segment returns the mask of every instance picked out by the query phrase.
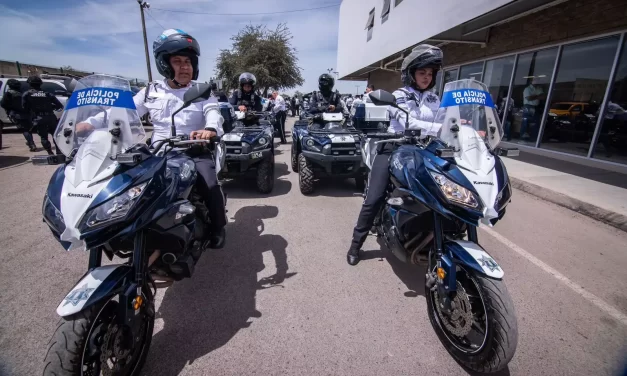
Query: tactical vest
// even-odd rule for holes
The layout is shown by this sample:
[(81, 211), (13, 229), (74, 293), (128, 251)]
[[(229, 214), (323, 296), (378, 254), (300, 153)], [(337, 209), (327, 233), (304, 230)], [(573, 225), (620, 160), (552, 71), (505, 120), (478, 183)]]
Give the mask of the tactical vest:
[(322, 91), (317, 91), (316, 94), (316, 98), (318, 103), (326, 103), (333, 104), (335, 105), (338, 101), (339, 92), (338, 91), (332, 92), (331, 96), (330, 96), (328, 101), (326, 100), (321, 92)]
[(52, 114), (56, 106), (54, 105), (52, 100), (49, 94), (41, 90), (30, 89), (26, 94), (25, 99), (27, 101), (30, 111), (37, 114)]
[(256, 95), (253, 93), (249, 94), (248, 98), (252, 98), (250, 100), (244, 99), (243, 98), (242, 90), (240, 89), (241, 90), (237, 90), (237, 106), (243, 105), (247, 107), (248, 108), (254, 108), (255, 106), (255, 99)]

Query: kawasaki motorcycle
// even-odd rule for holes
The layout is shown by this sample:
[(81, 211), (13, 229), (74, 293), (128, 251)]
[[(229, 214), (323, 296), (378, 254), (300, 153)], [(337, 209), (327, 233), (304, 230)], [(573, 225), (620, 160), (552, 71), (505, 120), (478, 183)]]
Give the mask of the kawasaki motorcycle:
[[(438, 138), (421, 138), (420, 131), (407, 129), (403, 134), (369, 134), (369, 138), (380, 138), (375, 143), (397, 143), (397, 147), (390, 157), (389, 166), (390, 177), (386, 200), (375, 222), (376, 233), (396, 257), (404, 262), (426, 266), (426, 295), (429, 319), (440, 340), (450, 354), (466, 367), (476, 372), (491, 373), (503, 369), (513, 357), (517, 344), (517, 321), (512, 300), (503, 281), (504, 271), (479, 243), (477, 228), (481, 222), (490, 227), (503, 217), (512, 192), (505, 166), (499, 157), (503, 155), (516, 156), (519, 150), (498, 148), (503, 133), (503, 129), (487, 89), (483, 83), (471, 79), (446, 83), (441, 106), (428, 133)], [(374, 104), (391, 106), (408, 113), (398, 107), (394, 96), (386, 91), (379, 90), (369, 94)]]
[[(144, 142), (145, 132), (135, 107), (129, 81), (117, 77), (92, 74), (68, 85), (72, 93), (54, 135), (63, 155), (34, 157), (33, 164), (62, 164), (52, 176), (43, 202), (43, 217), (55, 237), (66, 250), (82, 250), (90, 253), (88, 270), (56, 308), (61, 320), (50, 342), (45, 359), (43, 375), (138, 375), (146, 357), (151, 341), (155, 317), (154, 298), (157, 289), (192, 276), (195, 264), (208, 245), (206, 234), (209, 226), (206, 206), (194, 188), (197, 175), (194, 162), (188, 155), (197, 152), (203, 152), (217, 141), (188, 140), (176, 135), (174, 115), (191, 107), (200, 107), (210, 94), (211, 88), (208, 84), (197, 84), (186, 91), (182, 105), (172, 116), (171, 137), (154, 143), (150, 149)], [(111, 261), (117, 262), (102, 266), (103, 254)]]

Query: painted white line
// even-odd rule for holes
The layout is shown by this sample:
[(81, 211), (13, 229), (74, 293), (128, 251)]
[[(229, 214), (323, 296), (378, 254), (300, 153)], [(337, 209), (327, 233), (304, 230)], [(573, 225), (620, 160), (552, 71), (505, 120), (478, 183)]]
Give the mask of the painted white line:
[(627, 316), (614, 307), (595, 295), (591, 293), (562, 274), (527, 251), (520, 247), (492, 229), (482, 224), (480, 228), (498, 241), (517, 253), (546, 272), (552, 275), (571, 289), (593, 304), (598, 308), (612, 317), (627, 327)]

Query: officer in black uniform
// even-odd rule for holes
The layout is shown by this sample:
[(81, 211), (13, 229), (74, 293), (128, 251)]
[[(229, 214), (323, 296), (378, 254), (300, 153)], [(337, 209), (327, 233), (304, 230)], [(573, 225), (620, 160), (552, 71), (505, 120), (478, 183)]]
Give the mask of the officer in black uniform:
[(33, 139), (32, 132), (33, 125), (30, 116), (30, 114), (25, 111), (22, 105), (21, 83), (15, 79), (8, 79), (7, 84), (8, 88), (3, 97), (0, 103), (0, 107), (4, 108), (7, 114), (17, 126), (19, 130), (21, 130), (26, 141), (26, 144), (32, 152), (36, 151), (36, 146)]
[(313, 93), (311, 97), (309, 109), (309, 114), (320, 114), (324, 112), (340, 112), (347, 116), (348, 116), (348, 112), (344, 107), (339, 94), (337, 91), (333, 91), (334, 83), (334, 78), (329, 74), (322, 74), (319, 78), (319, 91)]
[(256, 77), (251, 73), (245, 72), (240, 75), (239, 80), (240, 89), (234, 91), (229, 101), (235, 108), (236, 110), (243, 111), (250, 110), (258, 112), (262, 111), (263, 107), (261, 97), (255, 94), (254, 90), (256, 83)]
[(54, 111), (63, 109), (63, 105), (59, 101), (54, 95), (41, 90), (42, 82), (41, 78), (34, 76), (30, 76), (27, 81), (31, 89), (24, 93), (22, 97), (22, 104), (25, 111), (30, 113), (33, 125), (41, 139), (42, 145), (49, 155), (53, 155), (52, 146), (48, 138), (48, 134), (52, 134), (57, 154), (61, 154), (54, 139), (54, 133), (58, 120), (55, 115)]

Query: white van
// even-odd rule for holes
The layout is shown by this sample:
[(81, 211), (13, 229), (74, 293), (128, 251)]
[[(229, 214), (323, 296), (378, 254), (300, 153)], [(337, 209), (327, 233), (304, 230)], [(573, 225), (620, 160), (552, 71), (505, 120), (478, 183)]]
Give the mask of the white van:
[[(43, 82), (42, 86), (42, 90), (55, 95), (64, 106), (69, 96), (69, 95), (63, 82), (58, 80), (48, 79), (42, 79)], [(12, 125), (12, 123), (4, 109), (0, 107), (0, 126)], [(4, 78), (0, 78), (0, 101), (8, 89), (7, 81), (13, 77), (3, 77)], [(27, 77), (14, 77), (17, 80), (21, 82), (20, 92), (23, 93), (30, 89), (30, 87), (27, 83)], [(59, 118), (63, 112), (63, 110), (55, 111), (55, 115)]]

